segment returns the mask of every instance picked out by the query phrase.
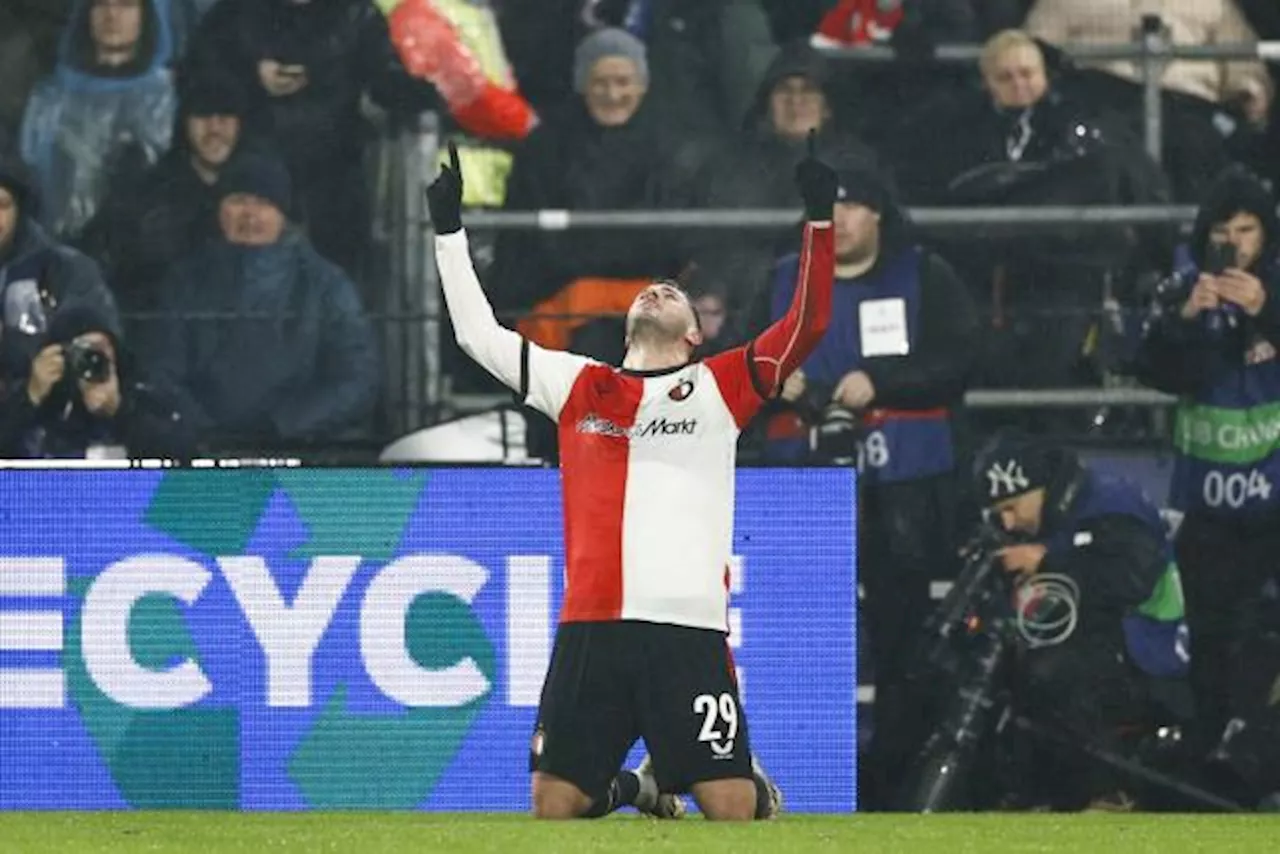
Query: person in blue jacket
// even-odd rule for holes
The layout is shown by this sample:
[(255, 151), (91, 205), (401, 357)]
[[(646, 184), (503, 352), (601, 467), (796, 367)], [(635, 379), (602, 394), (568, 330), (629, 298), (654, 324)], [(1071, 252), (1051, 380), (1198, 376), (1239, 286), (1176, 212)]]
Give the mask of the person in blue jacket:
[[(871, 805), (897, 788), (911, 748), (908, 721), (916, 711), (905, 690), (909, 653), (931, 607), (930, 582), (954, 576), (959, 473), (958, 413), (977, 353), (978, 318), (968, 291), (946, 261), (920, 246), (889, 185), (857, 153), (833, 152), (840, 183), (834, 213), (836, 268), (831, 325), (814, 352), (789, 379), (766, 424), (768, 458), (775, 461), (802, 460), (859, 465), (858, 567), (876, 686), (873, 747), (866, 759), (864, 802)], [(781, 316), (792, 297), (800, 258), (793, 254), (776, 264), (770, 298), (771, 320)]]
[(1185, 515), (1175, 542), (1186, 585), (1188, 618), (1197, 649), (1192, 664), (1192, 682), (1202, 723), (1200, 736), (1211, 743), (1221, 736), (1232, 714), (1231, 687), (1251, 664), (1241, 651), (1264, 609), (1263, 587), (1280, 578), (1280, 359), (1280, 224), (1273, 195), (1250, 173), (1236, 168), (1221, 175), (1201, 204), (1189, 244), (1189, 260), (1168, 282), (1143, 330), (1135, 372), (1144, 383), (1179, 397), (1174, 430), (1175, 465), (1171, 488), (1171, 504)]
[[(1075, 627), (1044, 645), (1029, 648), (1023, 662), (1025, 694), (1020, 698), (1033, 716), (1055, 721), (1081, 738), (1101, 747), (1117, 748), (1123, 727), (1147, 720), (1156, 697), (1173, 698), (1176, 692), (1155, 687), (1177, 683), (1187, 675), (1192, 639), (1186, 629), (1181, 581), (1168, 529), (1157, 508), (1135, 484), (1089, 468), (1069, 449), (1008, 432), (994, 437), (975, 458), (974, 487), (988, 516), (1017, 541), (997, 554), (1003, 568), (1024, 583), (1052, 576), (1066, 579), (1075, 589)], [(1061, 791), (1079, 797), (1079, 806), (1119, 795), (1117, 780), (1097, 764), (1075, 755), (1059, 757)]]

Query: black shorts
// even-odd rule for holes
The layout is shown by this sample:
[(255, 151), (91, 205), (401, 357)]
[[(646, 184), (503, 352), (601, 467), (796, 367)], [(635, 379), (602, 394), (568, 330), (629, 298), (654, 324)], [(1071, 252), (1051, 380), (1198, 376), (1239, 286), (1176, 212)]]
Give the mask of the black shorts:
[(638, 738), (645, 739), (661, 791), (684, 794), (695, 783), (721, 779), (752, 778), (748, 733), (726, 635), (717, 631), (635, 621), (567, 623), (558, 628), (552, 659), (544, 686), (531, 752), (531, 769), (568, 781), (593, 798), (603, 794)]

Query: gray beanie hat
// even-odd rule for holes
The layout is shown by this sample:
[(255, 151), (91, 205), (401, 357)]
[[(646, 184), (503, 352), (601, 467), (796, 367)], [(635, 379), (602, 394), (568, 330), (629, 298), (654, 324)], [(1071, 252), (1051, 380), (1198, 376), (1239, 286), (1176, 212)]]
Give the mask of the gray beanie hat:
[(603, 58), (618, 56), (625, 57), (633, 62), (642, 81), (647, 85), (649, 78), (646, 48), (644, 43), (627, 31), (616, 28), (608, 28), (599, 30), (584, 38), (578, 45), (575, 52), (573, 74), (575, 92), (585, 94), (589, 74), (596, 62)]

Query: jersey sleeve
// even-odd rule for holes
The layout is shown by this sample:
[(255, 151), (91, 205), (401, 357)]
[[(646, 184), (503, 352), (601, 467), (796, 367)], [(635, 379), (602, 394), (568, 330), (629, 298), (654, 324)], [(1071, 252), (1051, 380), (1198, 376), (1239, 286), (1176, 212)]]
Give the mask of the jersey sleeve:
[(830, 322), (834, 281), (834, 238), (830, 222), (808, 222), (805, 227), (795, 286), (790, 306), (785, 314), (744, 347), (736, 348), (711, 358), (707, 363), (740, 430), (748, 423), (764, 402), (776, 396), (786, 378), (806, 360), (823, 337)]
[(570, 353), (545, 349), (522, 338), (522, 365), (520, 373), (520, 385), (516, 388), (521, 400), (554, 420), (557, 420), (582, 370), (592, 363), (590, 359)]
[(446, 303), (452, 319), (457, 340), (461, 349), (490, 373), (519, 395), (520, 400), (556, 420), (581, 371), (592, 361), (576, 354), (548, 350), (533, 344), (515, 332), (499, 324), (476, 276), (470, 256), (466, 234), (465, 230), (435, 237), (435, 253)]
[(739, 430), (743, 430), (768, 398), (768, 390), (755, 372), (755, 368), (748, 355), (748, 347), (742, 346), (716, 355), (706, 360), (705, 364), (714, 377), (721, 395)]

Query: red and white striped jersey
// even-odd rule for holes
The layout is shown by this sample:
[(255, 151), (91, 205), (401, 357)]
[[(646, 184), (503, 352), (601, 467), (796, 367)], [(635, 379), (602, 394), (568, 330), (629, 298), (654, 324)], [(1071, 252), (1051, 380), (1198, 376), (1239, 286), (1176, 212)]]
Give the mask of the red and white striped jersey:
[(792, 310), (749, 344), (702, 361), (662, 371), (640, 372), (613, 368), (573, 354), (543, 349), (497, 325), (474, 277), (464, 235), (437, 236), (437, 255), (446, 297), (462, 347), (532, 406), (557, 421), (560, 442), (567, 579), (561, 622), (637, 620), (727, 631), (728, 567), (732, 552), (736, 444), (740, 431), (817, 344), (829, 320), (833, 274), (833, 241), (829, 224), (807, 225)]

